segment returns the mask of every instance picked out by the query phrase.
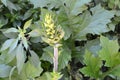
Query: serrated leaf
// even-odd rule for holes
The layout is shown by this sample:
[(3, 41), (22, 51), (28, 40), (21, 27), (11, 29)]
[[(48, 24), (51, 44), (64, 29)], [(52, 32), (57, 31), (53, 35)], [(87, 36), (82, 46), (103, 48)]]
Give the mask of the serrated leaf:
[(54, 51), (53, 53), (54, 49), (50, 46), (48, 47), (47, 47), (43, 49), (44, 51), (44, 52), (41, 58), (42, 60), (49, 61), (52, 65), (53, 61), (53, 55)]
[(8, 77), (10, 73), (11, 67), (5, 64), (0, 64), (0, 77), (3, 78)]
[(101, 72), (100, 71), (101, 65), (102, 67), (102, 63), (100, 59), (100, 58), (93, 55), (88, 51), (86, 51), (86, 54), (84, 56), (84, 64), (85, 62), (86, 66), (79, 70), (86, 76), (90, 76), (92, 78), (98, 78), (99, 77)]
[(118, 44), (117, 40), (109, 40), (108, 38), (101, 36), (100, 39), (101, 44), (102, 48), (99, 53), (99, 55), (101, 59), (106, 61), (105, 65), (109, 67), (113, 67), (119, 64), (120, 64), (120, 59), (119, 61), (120, 55), (118, 52), (119, 48), (119, 44)]
[[(81, 13), (88, 8), (87, 7), (85, 4), (87, 4), (92, 0), (73, 0), (75, 3), (73, 9), (71, 10), (71, 14), (76, 15), (80, 14)], [(69, 2), (70, 2), (70, 1), (69, 0)]]
[(26, 56), (25, 58), (25, 52), (24, 52), (22, 44), (20, 43), (17, 48), (16, 54), (17, 64), (18, 73), (19, 75), (23, 67), (25, 60)]
[(30, 27), (32, 20), (31, 18), (30, 20), (29, 20), (26, 22), (25, 23), (23, 28), (24, 28), (25, 31), (28, 27)]
[(81, 13), (88, 8), (87, 7), (85, 4), (87, 4), (92, 0), (74, 0), (68, 1), (70, 0), (66, 0), (64, 1), (66, 5), (70, 10), (70, 14), (75, 15), (77, 15)]
[(72, 32), (70, 28), (65, 26), (66, 27), (62, 27), (65, 33), (64, 38), (64, 40), (66, 40), (71, 36)]
[(15, 39), (9, 39), (5, 41), (2, 46), (1, 51), (8, 49), (11, 45)]
[(71, 53), (70, 49), (66, 46), (63, 46), (62, 51), (61, 49), (60, 54), (58, 60), (58, 70), (60, 70), (64, 68), (65, 68), (65, 65), (66, 67), (68, 63), (71, 59)]
[[(29, 61), (25, 65), (23, 70), (25, 70), (23, 71), (28, 79), (34, 79), (36, 77), (40, 76), (41, 73), (44, 70), (41, 68), (41, 63), (39, 63), (39, 67), (36, 68), (34, 65), (31, 64)], [(25, 71), (25, 72), (24, 71)]]
[(84, 19), (78, 30), (79, 31), (76, 37), (77, 40), (81, 40), (83, 37), (83, 39), (87, 36), (85, 35), (89, 33), (96, 34), (101, 34), (101, 33), (110, 31), (110, 30), (107, 26), (107, 24), (111, 22), (110, 18), (111, 19), (113, 16), (114, 18), (114, 12), (106, 10), (99, 5), (97, 5), (97, 6), (91, 9), (92, 13), (92, 17), (89, 12), (84, 13)]
[(89, 0), (83, 0), (85, 1), (81, 0), (74, 0), (68, 1), (70, 0), (64, 0), (63, 3), (64, 4), (66, 5), (64, 7), (62, 6), (59, 12), (58, 19), (58, 21), (63, 28), (65, 32), (64, 40), (65, 38), (65, 40), (69, 38), (71, 35), (72, 33), (74, 37), (80, 30), (79, 27), (80, 29), (80, 23), (81, 25), (83, 18), (84, 20), (83, 16), (82, 18), (77, 14), (79, 14), (88, 8), (87, 7), (85, 4), (85, 3), (89, 3), (91, 1)]
[(110, 75), (114, 75), (115, 76), (120, 77), (120, 65), (117, 66), (111, 69), (110, 74)]

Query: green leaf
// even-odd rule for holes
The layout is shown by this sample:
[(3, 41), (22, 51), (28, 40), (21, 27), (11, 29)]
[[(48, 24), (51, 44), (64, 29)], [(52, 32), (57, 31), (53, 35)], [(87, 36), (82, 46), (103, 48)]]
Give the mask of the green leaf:
[(15, 39), (9, 39), (5, 41), (2, 46), (1, 51), (3, 51), (9, 48)]
[(54, 54), (53, 50), (54, 51), (53, 47), (49, 46), (50, 47), (47, 47), (43, 49), (44, 51), (44, 52), (41, 58), (42, 60), (49, 61), (52, 65), (53, 61), (53, 52)]
[(22, 44), (20, 43), (17, 48), (16, 57), (17, 61), (17, 65), (18, 73), (19, 75), (23, 67), (26, 57), (25, 56), (25, 52), (24, 52)]
[(79, 70), (86, 76), (90, 76), (92, 78), (98, 78), (99, 77), (101, 72), (100, 71), (101, 65), (102, 67), (102, 62), (99, 57), (93, 55), (88, 51), (87, 50), (84, 56), (84, 64), (85, 62), (86, 66)]
[(47, 72), (45, 73), (40, 77), (35, 80), (51, 80), (52, 78), (51, 74), (49, 73), (51, 72)]
[(40, 60), (38, 56), (34, 51), (30, 50), (30, 55), (31, 55), (29, 59), (30, 59), (31, 64), (33, 64), (36, 68), (39, 67)]
[(0, 28), (1, 28), (6, 24), (8, 23), (8, 19), (4, 19), (6, 18), (0, 16)]
[[(74, 2), (71, 4), (75, 3), (73, 4), (75, 5), (71, 5), (72, 10), (71, 11), (72, 16), (73, 15), (77, 15), (81, 13), (88, 8), (87, 7), (85, 4), (87, 4), (92, 0), (71, 0)], [(72, 2), (68, 0), (66, 0), (69, 2)], [(70, 7), (70, 6), (69, 5), (69, 7)]]
[(29, 11), (25, 12), (23, 19), (24, 20), (28, 19), (33, 13), (31, 10), (27, 10)]
[(0, 64), (0, 77), (3, 78), (8, 77), (10, 73), (11, 67), (7, 65), (3, 64)]
[(16, 66), (14, 66), (11, 70), (9, 76), (9, 80), (13, 80), (11, 78), (14, 70), (16, 69)]
[(117, 66), (111, 69), (109, 74), (112, 75), (119, 77), (120, 77), (120, 65)]
[(106, 61), (105, 65), (109, 67), (113, 67), (119, 64), (120, 64), (120, 59), (119, 61), (120, 55), (118, 52), (119, 48), (119, 44), (118, 44), (117, 40), (109, 40), (108, 38), (101, 36), (100, 39), (101, 44), (102, 48), (99, 53), (99, 55), (101, 59)]
[(83, 39), (81, 38), (85, 39), (86, 35), (86, 34), (90, 33), (95, 34), (99, 34), (110, 31), (110, 30), (107, 26), (107, 24), (111, 22), (110, 18), (111, 19), (113, 16), (114, 18), (114, 13), (115, 12), (106, 10), (99, 5), (97, 5), (97, 6), (91, 9), (92, 13), (92, 17), (89, 12), (84, 13), (83, 18), (84, 19), (82, 23), (79, 27), (78, 30), (78, 34), (76, 35), (76, 39), (79, 40)]
[(26, 37), (22, 37), (22, 41), (25, 48), (27, 50), (29, 46), (27, 41)]
[(64, 38), (64, 40), (66, 40), (71, 36), (72, 32), (70, 28), (65, 26), (62, 26), (63, 29), (65, 33)]
[[(2, 32), (7, 38), (16, 38), (18, 36), (18, 33), (16, 33), (17, 32), (17, 30), (12, 32), (12, 31), (9, 31), (9, 29), (6, 30), (6, 29), (3, 29), (1, 30)], [(6, 32), (8, 30), (8, 32)], [(10, 28), (11, 29), (11, 28)], [(14, 29), (15, 29), (15, 28)], [(9, 32), (9, 33), (8, 33)]]
[(35, 29), (33, 30), (28, 34), (32, 37), (39, 37), (41, 34), (39, 29)]
[(18, 38), (14, 40), (11, 45), (9, 49), (9, 52), (7, 53), (11, 53), (17, 46), (19, 40), (18, 39)]
[(56, 72), (50, 72), (52, 73), (48, 72), (46, 72), (41, 76), (36, 79), (37, 80), (59, 80), (62, 76), (60, 73)]
[(100, 44), (100, 40), (98, 39), (93, 39), (95, 40), (87, 41), (86, 45), (85, 43), (85, 48), (95, 55), (98, 55), (98, 52), (101, 48)]
[(45, 3), (49, 0), (45, 1), (47, 0), (30, 0), (30, 1), (34, 6), (34, 8), (43, 7), (48, 4)]
[(62, 6), (60, 10), (59, 9), (58, 17), (58, 21), (62, 27), (64, 29), (65, 33), (64, 39), (66, 40), (67, 39), (71, 36), (72, 33), (73, 35), (74, 36), (80, 31), (79, 27), (80, 29), (80, 25), (82, 21), (84, 18), (83, 17), (81, 18), (78, 14), (82, 13), (84, 10), (87, 10), (87, 6), (85, 4), (90, 2), (92, 0), (74, 0), (68, 1), (70, 0), (66, 0), (61, 3), (66, 5), (64, 6), (63, 4)]
[(11, 62), (15, 57), (16, 53), (16, 49), (14, 50), (10, 53), (8, 53), (8, 50), (3, 51), (1, 55), (0, 56), (0, 63), (2, 63), (3, 65), (3, 63), (7, 64)]
[(9, 33), (13, 32), (17, 32), (19, 31), (15, 28), (11, 28), (7, 29), (4, 33)]
[(59, 0), (30, 0), (30, 1), (34, 6), (34, 8), (38, 8), (39, 7), (43, 8), (44, 7), (48, 7), (50, 9), (55, 8), (53, 7), (58, 8), (61, 4), (60, 5), (61, 1)]
[[(9, 10), (12, 10), (13, 9), (17, 11), (18, 9), (15, 4), (8, 0), (6, 0), (5, 6), (8, 7)], [(6, 3), (7, 3), (7, 4), (6, 5)]]
[(23, 28), (24, 28), (25, 31), (28, 27), (30, 27), (32, 20), (31, 18), (30, 20), (29, 20), (25, 23)]
[(7, 6), (7, 0), (1, 0), (2, 3), (6, 6)]
[(40, 63), (38, 68), (37, 66), (37, 68), (28, 61), (25, 65), (23, 70), (25, 71), (23, 71), (28, 79), (32, 79), (36, 77), (40, 76), (40, 75), (43, 70), (41, 67), (41, 63)]
[(63, 46), (61, 50), (62, 51), (58, 51), (60, 52), (58, 60), (58, 70), (60, 70), (64, 68), (68, 65), (68, 63), (71, 59), (71, 51), (67, 46)]

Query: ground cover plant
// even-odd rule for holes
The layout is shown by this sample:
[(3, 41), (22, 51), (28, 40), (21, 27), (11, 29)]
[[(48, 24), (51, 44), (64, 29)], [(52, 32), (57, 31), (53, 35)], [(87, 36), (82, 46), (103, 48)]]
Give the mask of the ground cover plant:
[(0, 80), (120, 80), (120, 45), (119, 47), (120, 41), (120, 0), (0, 0)]

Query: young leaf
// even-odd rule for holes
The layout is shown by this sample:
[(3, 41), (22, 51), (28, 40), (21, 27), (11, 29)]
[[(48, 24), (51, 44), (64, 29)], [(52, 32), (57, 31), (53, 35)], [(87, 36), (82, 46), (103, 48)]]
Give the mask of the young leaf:
[(25, 60), (26, 56), (25, 58), (25, 52), (24, 52), (22, 44), (20, 43), (17, 48), (16, 57), (17, 61), (17, 65), (18, 73), (19, 75), (23, 67)]
[(27, 51), (28, 48), (28, 43), (26, 37), (22, 37), (22, 41), (24, 46)]
[(105, 65), (109, 67), (113, 67), (119, 64), (120, 64), (120, 54), (118, 53), (119, 47), (117, 40), (109, 40), (108, 38), (101, 36), (100, 39), (101, 44), (102, 48), (99, 53), (99, 55), (101, 59), (106, 61)]
[(30, 20), (29, 20), (25, 23), (23, 28), (24, 28), (25, 31), (28, 27), (30, 27), (32, 20), (31, 18)]
[(86, 66), (79, 70), (86, 76), (90, 76), (92, 78), (98, 78), (99, 77), (101, 72), (100, 73), (100, 69), (102, 65), (102, 63), (99, 57), (93, 55), (88, 51), (86, 51), (86, 54), (84, 56), (84, 64), (85, 62)]

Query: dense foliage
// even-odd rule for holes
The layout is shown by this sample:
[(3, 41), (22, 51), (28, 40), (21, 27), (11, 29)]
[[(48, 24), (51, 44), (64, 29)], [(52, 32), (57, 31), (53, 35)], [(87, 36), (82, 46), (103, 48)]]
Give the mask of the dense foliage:
[(116, 80), (120, 80), (120, 51), (119, 47), (120, 41), (120, 0), (0, 0), (0, 80), (59, 80)]

